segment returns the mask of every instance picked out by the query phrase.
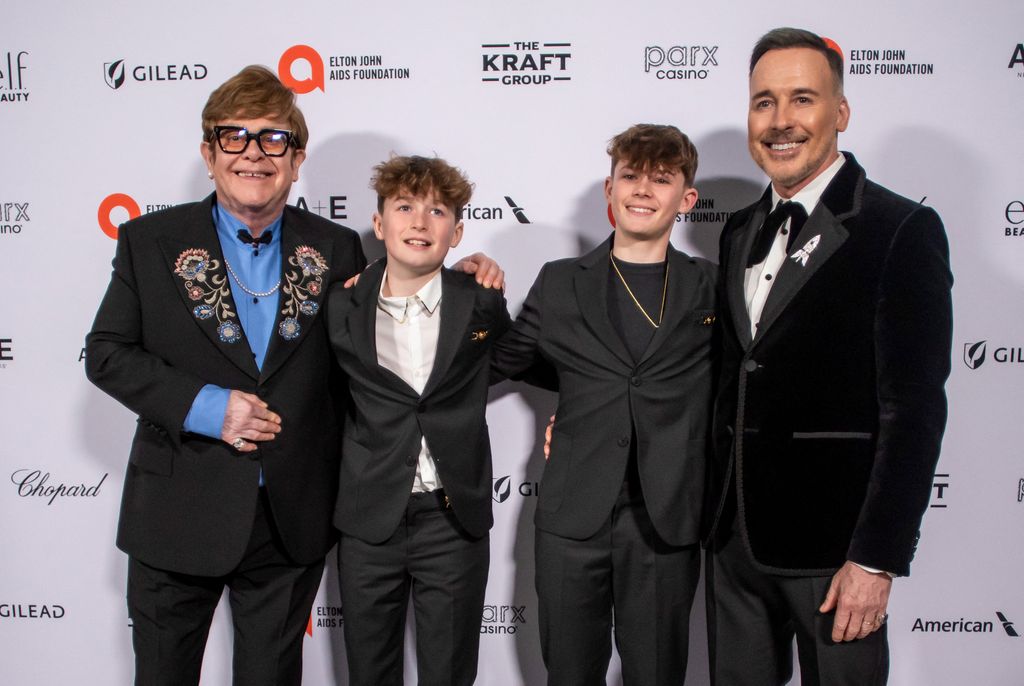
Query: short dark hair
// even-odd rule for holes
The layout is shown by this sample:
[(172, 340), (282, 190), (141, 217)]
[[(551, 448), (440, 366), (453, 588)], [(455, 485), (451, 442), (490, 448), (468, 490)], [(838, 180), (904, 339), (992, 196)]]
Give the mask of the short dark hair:
[(692, 187), (698, 164), (698, 153), (690, 139), (676, 127), (671, 125), (637, 124), (615, 136), (608, 145), (607, 152), (611, 157), (611, 167), (613, 175), (617, 163), (621, 161), (643, 172), (663, 169), (682, 172), (687, 187)]
[(826, 58), (834, 79), (837, 92), (842, 93), (844, 77), (843, 56), (839, 51), (820, 36), (807, 30), (789, 27), (775, 28), (762, 36), (756, 44), (751, 55), (748, 76), (752, 73), (758, 61), (768, 52), (772, 50), (795, 48), (808, 48), (819, 52)]
[(214, 141), (214, 126), (220, 122), (230, 120), (235, 117), (252, 119), (276, 117), (286, 121), (293, 135), (295, 149), (305, 149), (308, 139), (308, 130), (303, 114), (297, 105), (294, 92), (287, 88), (271, 70), (259, 65), (249, 65), (222, 84), (210, 94), (202, 113), (202, 125), (204, 141)]
[(374, 175), (371, 180), (371, 187), (378, 194), (378, 212), (382, 212), (385, 200), (405, 192), (417, 197), (424, 197), (433, 192), (442, 203), (452, 209), (457, 221), (462, 219), (463, 209), (472, 196), (473, 185), (460, 170), (450, 165), (444, 160), (437, 157), (409, 156), (393, 156), (389, 159), (375, 166)]

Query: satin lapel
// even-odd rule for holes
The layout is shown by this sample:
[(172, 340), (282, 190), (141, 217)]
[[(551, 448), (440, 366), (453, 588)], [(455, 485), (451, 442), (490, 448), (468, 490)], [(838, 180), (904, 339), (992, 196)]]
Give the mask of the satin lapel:
[(635, 363), (620, 336), (613, 326), (608, 315), (608, 284), (611, 241), (607, 240), (592, 252), (580, 259), (579, 268), (574, 277), (574, 286), (576, 301), (585, 322), (599, 340), (617, 357), (625, 364), (632, 368)]
[(421, 396), (425, 397), (435, 389), (445, 377), (465, 337), (469, 335), (467, 331), (476, 299), (474, 287), (464, 283), (459, 283), (447, 269), (441, 271), (442, 285), (442, 292), (439, 333), (433, 368)]
[(314, 322), (322, 316), (321, 309), (330, 279), (329, 266), (332, 261), (332, 243), (328, 241), (317, 242), (309, 240), (303, 235), (301, 222), (286, 208), (282, 225), (281, 251), (282, 271), (277, 313), (266, 356), (259, 376), (261, 384), (279, 369), (314, 327)]
[(842, 224), (846, 219), (859, 213), (865, 174), (851, 153), (844, 153), (847, 160), (822, 194), (821, 200), (812, 212), (796, 239), (793, 253), (787, 257), (767, 298), (754, 343), (758, 342), (776, 321), (792, 300), (818, 270), (841, 246), (850, 234)]
[(730, 250), (726, 285), (729, 307), (732, 317), (732, 322), (741, 345), (745, 348), (751, 343), (751, 325), (746, 300), (744, 284), (747, 260), (758, 230), (764, 222), (770, 209), (771, 199), (770, 186), (762, 196), (746, 225), (732, 237)]
[(205, 200), (198, 204), (184, 226), (175, 228), (173, 235), (160, 239), (160, 246), (179, 295), (191, 318), (220, 352), (240, 369), (254, 379), (260, 374), (253, 359), (251, 349), (240, 322), (232, 295), (221, 247), (212, 218), (212, 195)]
[(394, 374), (379, 366), (376, 343), (376, 322), (377, 300), (384, 272), (384, 261), (380, 260), (372, 264), (363, 272), (352, 296), (353, 304), (346, 317), (349, 334), (352, 341), (353, 351), (366, 369), (377, 370), (390, 379), (398, 379)]
[(641, 358), (640, 363), (646, 362), (675, 332), (680, 323), (689, 312), (693, 310), (692, 304), (697, 293), (694, 287), (699, 269), (689, 258), (669, 245), (667, 256), (668, 269), (665, 310), (660, 324)]

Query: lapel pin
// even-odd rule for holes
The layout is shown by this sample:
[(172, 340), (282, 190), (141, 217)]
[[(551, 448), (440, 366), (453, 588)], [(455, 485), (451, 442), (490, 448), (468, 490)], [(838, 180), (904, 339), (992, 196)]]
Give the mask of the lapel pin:
[(470, 340), (475, 341), (482, 341), (486, 339), (488, 335), (488, 331), (486, 330), (473, 331), (470, 336)]
[(820, 234), (811, 238), (806, 244), (789, 258), (798, 263), (805, 268), (811, 254), (816, 248), (820, 241)]

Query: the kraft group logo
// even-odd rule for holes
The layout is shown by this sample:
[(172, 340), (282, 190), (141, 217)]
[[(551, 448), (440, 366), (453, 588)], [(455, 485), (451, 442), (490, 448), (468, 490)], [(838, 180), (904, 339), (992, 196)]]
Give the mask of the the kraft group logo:
[(570, 62), (572, 58), (571, 42), (514, 41), (507, 43), (499, 42), (482, 44), (482, 82), (511, 86), (548, 85), (571, 81)]
[(306, 94), (318, 89), (325, 92), (325, 81), (369, 81), (410, 79), (411, 75), (411, 68), (403, 66), (388, 66), (382, 54), (330, 54), (325, 62), (320, 52), (311, 46), (299, 43), (285, 50), (278, 62), (278, 75), (284, 85), (298, 94)]
[(659, 80), (702, 80), (707, 79), (713, 68), (718, 66), (717, 55), (719, 45), (674, 45), (670, 46), (652, 45), (644, 48), (644, 71)]
[(27, 69), (27, 58), (30, 53), (23, 51), (14, 51), (0, 52), (0, 103), (27, 102), (30, 94), (25, 84), (25, 73)]
[(5, 369), (8, 362), (13, 362), (14, 360), (13, 338), (0, 338), (0, 369)]
[(929, 508), (938, 508), (943, 509), (948, 507), (946, 500), (947, 495), (946, 491), (950, 486), (950, 474), (946, 473), (935, 473), (933, 481), (933, 496), (929, 504)]
[(196, 81), (205, 79), (209, 73), (206, 65), (201, 63), (161, 64), (139, 64), (132, 66), (126, 65), (126, 59), (120, 58), (103, 64), (103, 74), (106, 85), (112, 89), (117, 90), (124, 86), (130, 77), (131, 81), (147, 84), (154, 84), (164, 82), (189, 81)]

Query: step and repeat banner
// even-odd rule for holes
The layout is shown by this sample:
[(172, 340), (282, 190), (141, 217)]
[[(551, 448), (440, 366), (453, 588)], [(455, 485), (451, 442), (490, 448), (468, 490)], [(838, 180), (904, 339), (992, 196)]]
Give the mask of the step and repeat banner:
[[(8, 4), (0, 21), (0, 278), (0, 683), (12, 685), (130, 684), (133, 672), (129, 622), (124, 601), (126, 557), (113, 546), (120, 489), (136, 418), (85, 380), (83, 341), (108, 280), (118, 224), (132, 217), (204, 197), (213, 189), (200, 156), (200, 112), (210, 91), (248, 63), (266, 64), (294, 89), (311, 128), (308, 157), (289, 202), (361, 231), (370, 257), (383, 253), (369, 229), (376, 198), (367, 187), (372, 166), (392, 154), (438, 154), (465, 170), (477, 186), (465, 213), (465, 238), (452, 258), (482, 250), (507, 270), (509, 307), (515, 314), (542, 263), (588, 251), (610, 233), (602, 191), (608, 138), (636, 122), (673, 123), (689, 134), (699, 148), (698, 205), (679, 220), (672, 240), (679, 249), (717, 261), (717, 235), (730, 213), (755, 200), (767, 182), (746, 151), (747, 60), (758, 36), (779, 25), (803, 26), (834, 39), (843, 49), (852, 123), (840, 139), (876, 181), (937, 209), (949, 233), (955, 279), (955, 323), (949, 423), (912, 577), (895, 581), (890, 611), (893, 685), (1024, 684), (1024, 451), (1024, 128), (1024, 4), (1011, 0), (964, 3), (687, 2), (365, 2), (132, 3), (104, 0), (82, 6), (44, 0)], [(542, 430), (556, 402), (551, 394), (508, 383), (493, 388), (488, 413), (494, 456), (492, 564), (482, 623), (479, 685), (543, 684), (533, 583), (533, 513), (543, 469)], [(305, 638), (306, 684), (345, 684), (344, 620), (333, 562), (326, 573)], [(222, 604), (210, 636), (202, 684), (230, 683), (230, 610)], [(702, 601), (693, 613), (690, 683), (708, 684)], [(414, 650), (408, 648), (407, 677), (415, 675)], [(614, 660), (608, 683), (621, 683)]]

